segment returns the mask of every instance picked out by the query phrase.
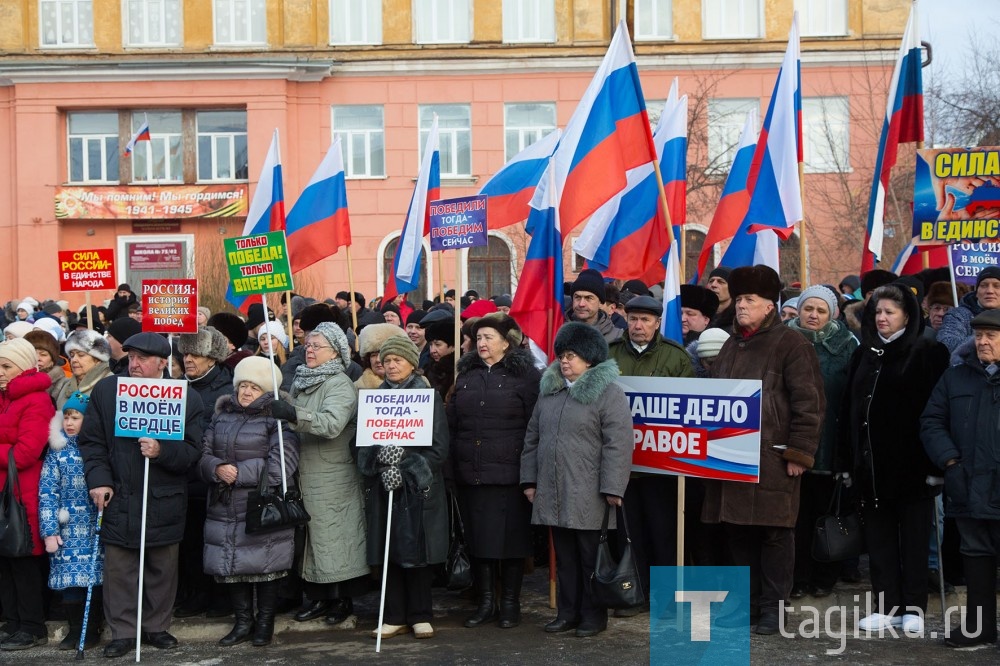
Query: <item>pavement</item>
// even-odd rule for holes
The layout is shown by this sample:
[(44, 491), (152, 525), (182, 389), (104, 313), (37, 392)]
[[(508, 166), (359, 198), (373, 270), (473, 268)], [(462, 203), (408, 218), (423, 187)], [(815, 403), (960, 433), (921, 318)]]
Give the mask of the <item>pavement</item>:
[[(550, 666), (593, 664), (649, 664), (649, 614), (627, 618), (610, 618), (608, 630), (594, 638), (577, 638), (572, 634), (546, 635), (541, 628), (556, 615), (548, 606), (548, 570), (542, 567), (526, 577), (522, 601), (522, 625), (507, 631), (492, 625), (468, 630), (461, 624), (474, 608), (471, 600), (462, 594), (438, 589), (434, 590), (435, 638), (416, 641), (411, 634), (385, 640), (378, 655), (370, 635), (377, 622), (378, 594), (372, 593), (355, 600), (356, 616), (338, 627), (328, 627), (322, 619), (298, 624), (289, 613), (277, 617), (274, 643), (267, 648), (254, 648), (248, 643), (229, 648), (219, 648), (215, 642), (232, 627), (232, 619), (193, 618), (173, 621), (171, 632), (180, 640), (180, 647), (165, 652), (143, 645), (141, 662), (185, 666), (213, 666), (229, 664), (398, 664), (543, 664)], [(1000, 662), (1000, 651), (995, 645), (970, 651), (955, 651), (942, 646), (943, 625), (938, 602), (931, 600), (923, 637), (867, 637), (855, 634), (852, 608), (858, 596), (862, 612), (867, 585), (840, 584), (834, 594), (822, 599), (799, 599), (785, 621), (786, 636), (751, 636), (749, 660), (743, 655), (735, 655), (733, 660), (712, 661), (713, 666), (736, 663), (772, 666), (811, 663), (850, 664), (961, 664), (994, 666)], [(50, 664), (74, 660), (75, 652), (57, 650), (55, 646), (65, 634), (64, 622), (51, 622), (49, 645), (20, 652), (0, 652), (0, 664)], [(84, 660), (110, 664), (134, 661), (134, 652), (112, 662), (101, 655), (103, 645), (87, 652)], [(964, 604), (964, 588), (947, 599), (948, 606)], [(840, 618), (847, 615), (848, 633), (843, 639)], [(821, 630), (825, 616), (832, 619), (831, 631)]]

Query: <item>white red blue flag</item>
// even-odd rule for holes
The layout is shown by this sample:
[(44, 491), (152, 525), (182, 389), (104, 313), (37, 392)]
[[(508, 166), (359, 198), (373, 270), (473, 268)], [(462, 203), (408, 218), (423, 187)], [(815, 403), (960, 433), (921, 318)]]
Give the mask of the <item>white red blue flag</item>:
[(562, 130), (556, 129), (518, 153), (488, 180), (478, 192), (489, 196), (488, 212), (489, 216), (488, 223), (489, 229), (494, 230), (522, 222), (528, 217), (530, 201), (549, 160), (559, 142)]
[(150, 130), (148, 121), (148, 117), (144, 113), (144, 121), (126, 144), (123, 154), (124, 157), (131, 155), (137, 143), (141, 141), (151, 142), (151, 137)]
[(383, 295), (384, 302), (389, 302), (397, 296), (415, 290), (418, 286), (421, 272), (422, 238), (429, 233), (429, 216), (430, 202), (440, 198), (440, 161), (438, 119), (436, 113), (424, 147), (420, 169), (401, 234), (398, 241), (392, 264)]
[(904, 34), (890, 84), (871, 191), (865, 241), (862, 256), (861, 273), (872, 270), (881, 257), (884, 232), (884, 214), (888, 184), (892, 168), (896, 164), (899, 143), (923, 142), (923, 104), (921, 58), (921, 47), (918, 29), (917, 2), (914, 2)]
[(291, 271), (298, 272), (337, 252), (338, 248), (351, 245), (351, 233), (347, 200), (345, 174), (340, 142), (338, 137), (331, 146), (310, 180), (287, 215), (286, 223), (287, 245)]

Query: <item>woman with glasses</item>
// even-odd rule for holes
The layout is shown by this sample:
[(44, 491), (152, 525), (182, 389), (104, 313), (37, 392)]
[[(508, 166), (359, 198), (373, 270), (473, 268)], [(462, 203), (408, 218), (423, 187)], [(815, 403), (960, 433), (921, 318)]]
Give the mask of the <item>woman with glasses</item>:
[[(561, 327), (555, 339), (556, 360), (543, 372), (540, 382), (540, 393), (527, 428), (521, 460), (520, 483), (526, 497), (532, 504), (532, 524), (551, 526), (557, 562), (557, 618), (544, 627), (549, 634), (575, 630), (578, 638), (600, 634), (607, 626), (607, 610), (592, 599), (588, 578), (595, 569), (600, 532), (606, 506), (621, 506), (630, 474), (633, 444), (632, 421), (624, 390), (616, 383), (619, 373), (617, 363), (608, 357), (608, 344), (597, 329), (579, 322), (570, 322)], [(612, 509), (608, 528), (615, 529), (616, 511)]]
[(322, 322), (304, 338), (305, 363), (297, 367), (291, 389), (291, 401), (276, 400), (271, 411), (276, 417), (289, 421), (300, 440), (299, 483), (306, 510), (310, 516), (301, 571), (305, 592), (312, 605), (296, 617), (308, 620), (325, 615), (327, 624), (339, 625), (353, 614), (352, 596), (367, 592), (369, 568), (366, 559), (366, 536), (361, 480), (353, 458), (352, 445), (356, 430), (357, 390), (346, 371), (351, 361), (348, 343), (342, 328), (331, 322)]

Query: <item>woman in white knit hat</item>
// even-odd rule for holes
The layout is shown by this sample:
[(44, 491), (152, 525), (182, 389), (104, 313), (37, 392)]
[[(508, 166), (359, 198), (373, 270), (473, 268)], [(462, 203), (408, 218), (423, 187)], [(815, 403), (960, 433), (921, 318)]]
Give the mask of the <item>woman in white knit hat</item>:
[(269, 321), (261, 325), (258, 331), (258, 340), (259, 344), (258, 355), (266, 358), (270, 357), (269, 350), (273, 348), (273, 355), (274, 363), (280, 368), (287, 361), (287, 334), (279, 321)]

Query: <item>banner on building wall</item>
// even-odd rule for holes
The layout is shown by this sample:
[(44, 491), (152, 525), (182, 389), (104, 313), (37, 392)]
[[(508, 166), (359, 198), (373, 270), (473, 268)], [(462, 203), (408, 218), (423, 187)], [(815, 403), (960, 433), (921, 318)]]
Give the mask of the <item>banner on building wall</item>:
[(70, 250), (58, 251), (60, 290), (64, 292), (116, 289), (114, 248), (102, 249)]
[(160, 440), (184, 440), (184, 435), (188, 382), (183, 380), (153, 379), (118, 377), (115, 398), (115, 436), (126, 438), (149, 437)]
[(487, 195), (476, 195), (429, 202), (430, 242), (432, 251), (438, 251), (487, 246)]
[(981, 147), (977, 148), (953, 148), (917, 150), (913, 214), (913, 236), (917, 243), (927, 245), (953, 244), (965, 241), (1000, 240), (1000, 147)]
[(183, 267), (183, 256), (184, 244), (180, 242), (137, 242), (128, 244), (127, 249), (129, 271), (156, 270), (173, 270), (180, 271)]
[(239, 183), (210, 185), (79, 186), (57, 187), (55, 197), (55, 218), (62, 219), (165, 219), (232, 217), (246, 217), (248, 209), (248, 184)]
[(954, 278), (957, 283), (975, 286), (978, 275), (984, 268), (1000, 266), (1000, 243), (977, 243), (965, 242), (950, 246), (949, 249), (954, 269)]
[(617, 381), (626, 392), (633, 421), (633, 471), (666, 474), (678, 474), (712, 479), (755, 483), (759, 481), (761, 401), (762, 382), (758, 380), (659, 378), (623, 376)]
[(153, 279), (141, 281), (142, 331), (169, 333), (198, 333), (197, 314), (197, 279)]
[(276, 231), (267, 233), (224, 239), (224, 249), (228, 266), (230, 281), (234, 295), (241, 296), (291, 290), (292, 280), (284, 231)]

